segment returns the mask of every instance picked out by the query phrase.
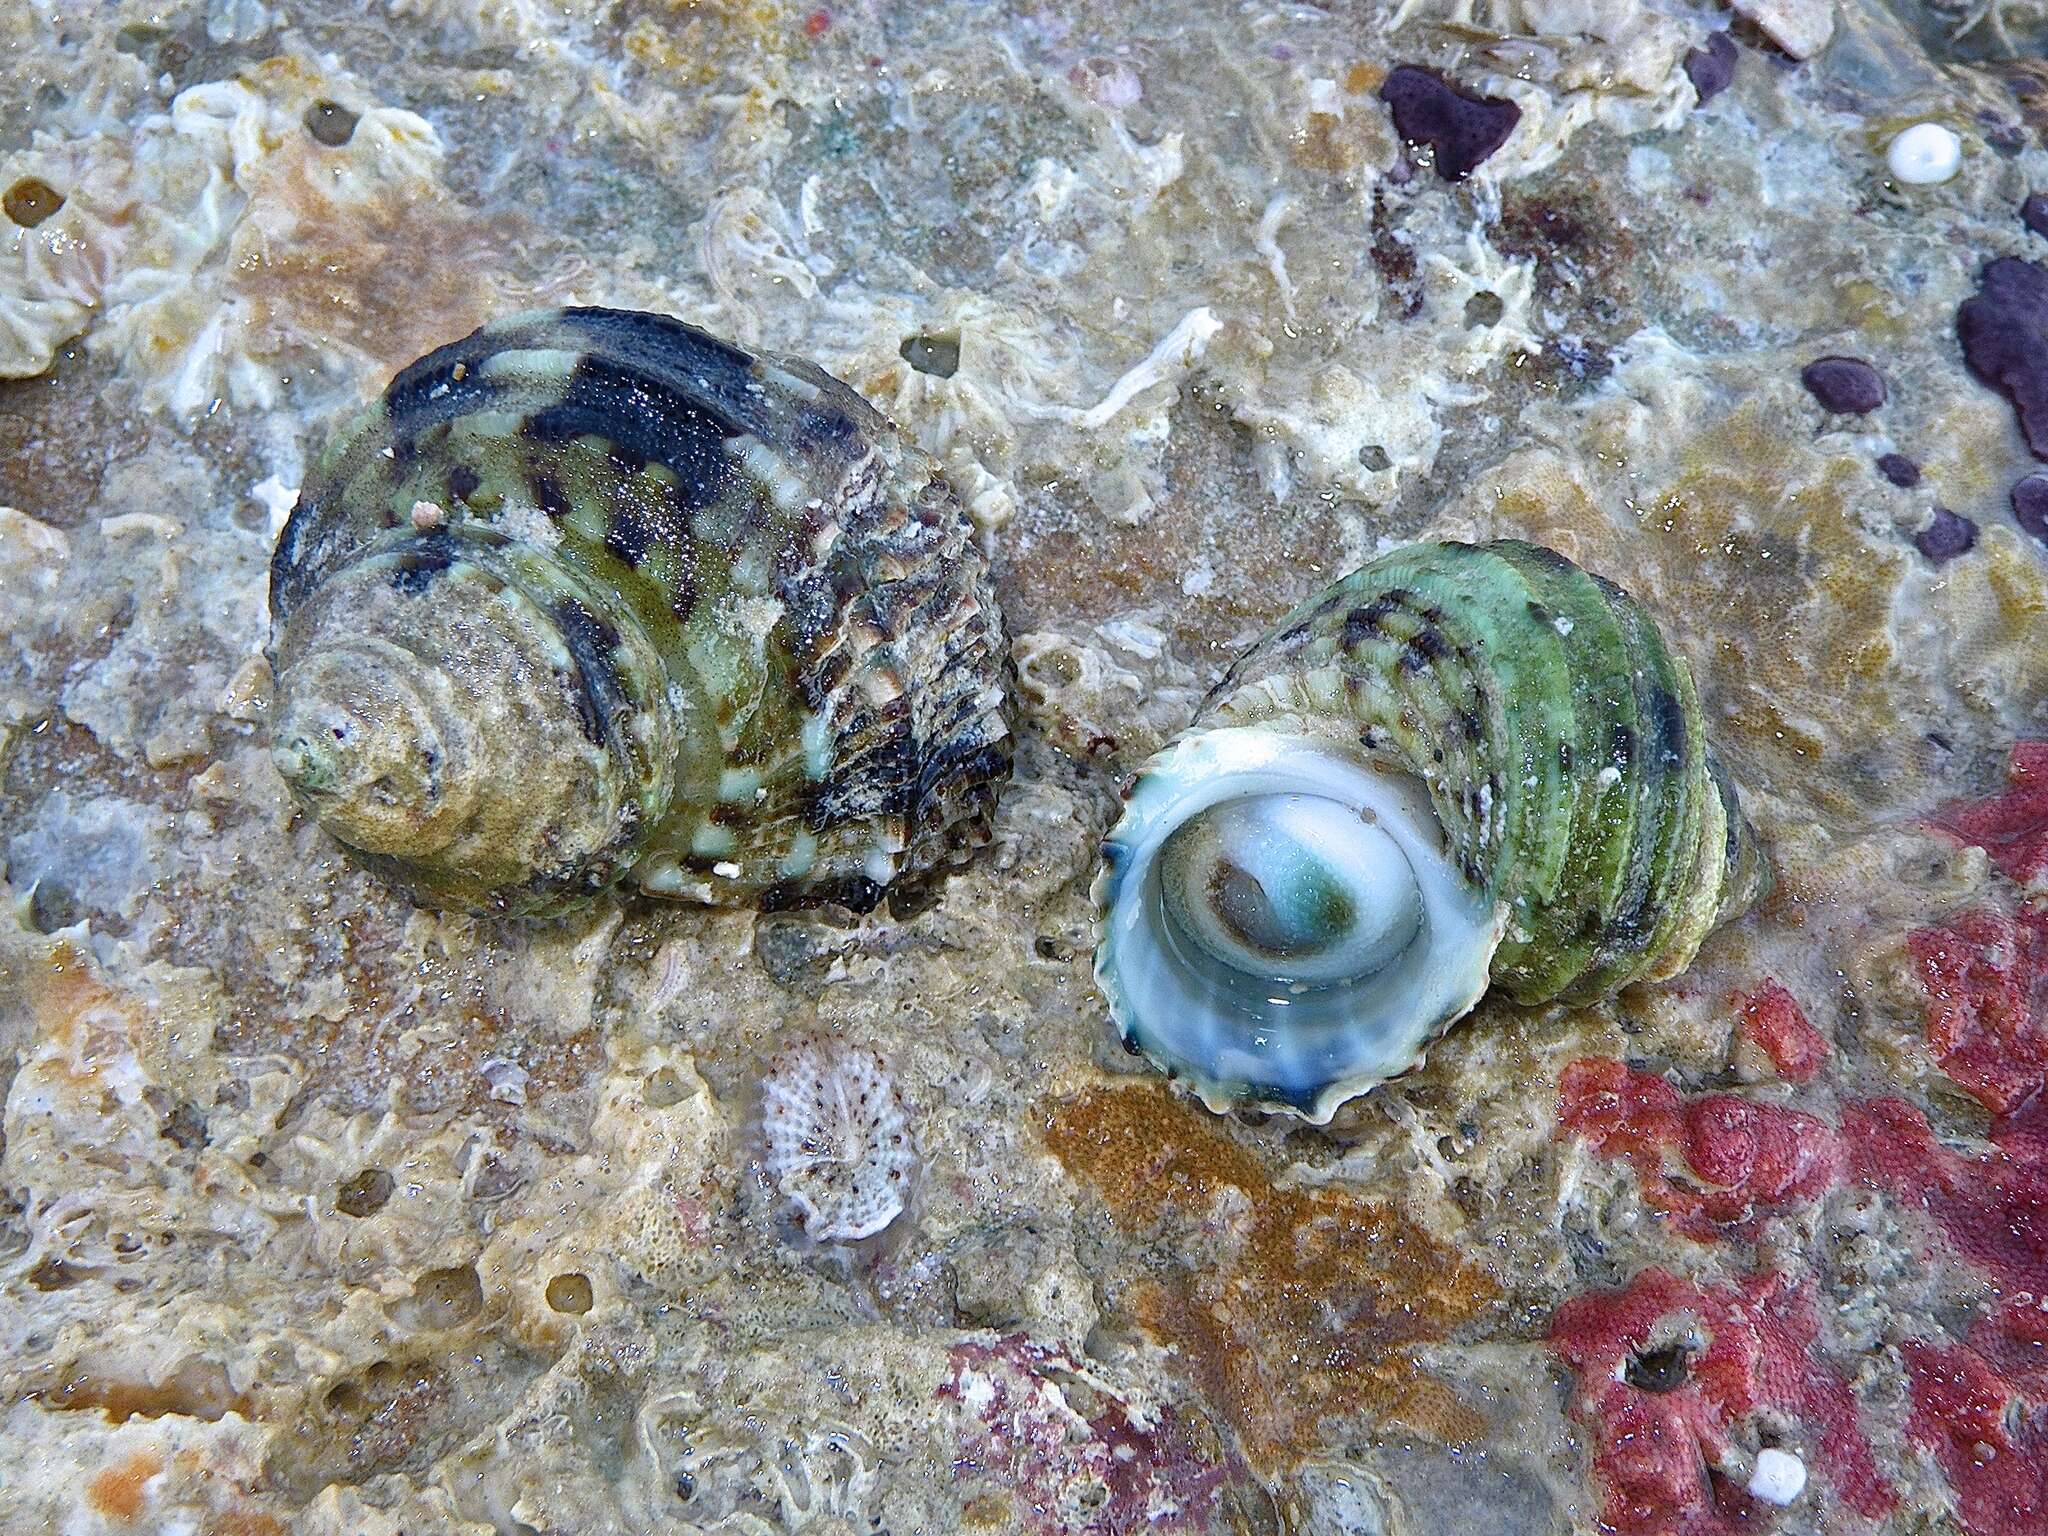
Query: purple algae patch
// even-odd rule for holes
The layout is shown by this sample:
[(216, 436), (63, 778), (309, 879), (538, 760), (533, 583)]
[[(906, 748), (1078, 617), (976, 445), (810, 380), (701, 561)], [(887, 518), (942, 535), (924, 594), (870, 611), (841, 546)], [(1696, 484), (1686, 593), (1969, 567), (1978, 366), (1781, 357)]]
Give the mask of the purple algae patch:
[(1912, 459), (1900, 453), (1887, 453), (1876, 460), (1876, 466), (1882, 476), (1895, 486), (1908, 489), (1918, 486), (1922, 478), (1920, 466)]
[(1934, 565), (1942, 565), (1973, 548), (1977, 540), (1978, 530), (1975, 523), (1945, 507), (1936, 507), (1933, 519), (1928, 526), (1913, 535), (1915, 547)]
[(2026, 228), (2038, 235), (2048, 238), (2048, 194), (2033, 192), (2020, 205), (2020, 217)]
[(2010, 500), (2015, 520), (2022, 529), (2044, 544), (2048, 544), (2048, 472), (2035, 472), (2017, 482), (2011, 490)]
[(1960, 304), (1955, 325), (1968, 368), (1979, 380), (2008, 398), (2015, 410), (2021, 432), (2034, 456), (2048, 460), (2048, 268), (2014, 256), (1988, 262), (1979, 276), (1979, 293)]
[(1510, 100), (1471, 93), (1429, 69), (1403, 64), (1389, 73), (1377, 93), (1388, 104), (1396, 130), (1404, 140), (1430, 146), (1437, 174), (1447, 181), (1461, 181), (1503, 145), (1520, 119), (1520, 109)]
[(1801, 379), (1804, 386), (1828, 412), (1840, 414), (1867, 414), (1885, 404), (1887, 394), (1882, 378), (1870, 364), (1859, 359), (1829, 355), (1813, 361), (1802, 370)]
[(1703, 106), (1731, 85), (1735, 76), (1738, 57), (1737, 48), (1727, 32), (1716, 32), (1702, 48), (1690, 50), (1683, 61), (1683, 67), (1696, 92), (1698, 106)]

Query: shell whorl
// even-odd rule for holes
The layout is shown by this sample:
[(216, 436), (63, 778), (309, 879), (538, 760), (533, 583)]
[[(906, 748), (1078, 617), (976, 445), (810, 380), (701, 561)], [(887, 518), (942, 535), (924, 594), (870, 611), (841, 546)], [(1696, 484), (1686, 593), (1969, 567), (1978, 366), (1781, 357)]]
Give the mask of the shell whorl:
[[(1708, 750), (1692, 677), (1636, 600), (1546, 548), (1509, 541), (1408, 546), (1352, 573), (1285, 618), (1231, 666), (1182, 740), (1145, 766), (1109, 839), (1096, 897), (1103, 922), (1096, 972), (1124, 1037), (1192, 1084), (1213, 1107), (1249, 1101), (1326, 1120), (1340, 1102), (1401, 1071), (1490, 984), (1518, 1003), (1591, 1002), (1636, 981), (1663, 980), (1686, 967), (1711, 928), (1742, 910), (1761, 892), (1765, 870), (1730, 783)], [(1404, 1016), (1358, 1015), (1292, 959), (1273, 968), (1263, 1001), (1244, 1011), (1203, 967), (1159, 959), (1178, 945), (1168, 923), (1135, 921), (1166, 867), (1133, 852), (1163, 838), (1163, 784), (1190, 806), (1202, 799), (1184, 787), (1193, 742), (1262, 741), (1274, 765), (1258, 792), (1285, 793), (1289, 776), (1327, 782), (1334, 763), (1377, 774), (1427, 795), (1435, 849), (1406, 844), (1420, 877), (1437, 861), (1498, 923), (1458, 928), (1457, 945), (1482, 945), (1480, 985), (1420, 993)], [(1283, 856), (1270, 841), (1251, 847), (1250, 860), (1293, 884), (1292, 863), (1336, 857), (1314, 846)], [(1251, 877), (1225, 863), (1205, 867), (1207, 898)], [(1313, 1053), (1296, 1050), (1287, 1033), (1305, 1021), (1331, 1034)], [(1181, 996), (1148, 997), (1168, 971)]]
[(504, 912), (548, 911), (625, 878), (657, 893), (725, 904), (873, 906), (886, 887), (916, 885), (985, 839), (997, 782), (1009, 771), (1007, 656), (984, 562), (964, 513), (932, 465), (850, 390), (803, 360), (749, 354), (667, 316), (575, 308), (512, 316), (418, 360), (338, 438), (313, 472), (272, 558), (273, 663), (280, 685), (274, 756), (295, 796), (359, 859), (424, 905)]

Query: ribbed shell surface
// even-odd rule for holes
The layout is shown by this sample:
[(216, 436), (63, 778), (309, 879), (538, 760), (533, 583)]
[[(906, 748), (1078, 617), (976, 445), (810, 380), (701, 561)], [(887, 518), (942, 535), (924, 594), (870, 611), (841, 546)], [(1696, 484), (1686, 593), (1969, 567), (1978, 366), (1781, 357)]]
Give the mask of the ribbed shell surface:
[(1710, 929), (1757, 897), (1766, 874), (1729, 782), (1708, 752), (1694, 681), (1640, 604), (1615, 585), (1534, 544), (1506, 540), (1484, 545), (1422, 544), (1395, 551), (1346, 577), (1287, 617), (1235, 663), (1198, 713), (1193, 729), (1293, 718), (1356, 741), (1368, 753), (1415, 775), (1426, 787), (1465, 878), (1508, 907), (1508, 926), (1490, 970), (1493, 984), (1519, 1003), (1592, 1001), (1634, 981), (1663, 979), (1685, 968)]
[(492, 894), (494, 911), (556, 906), (625, 871), (651, 891), (722, 903), (874, 905), (886, 885), (930, 874), (985, 837), (997, 782), (1008, 773), (1007, 657), (982, 555), (962, 508), (928, 461), (848, 388), (804, 361), (745, 352), (668, 316), (600, 309), (533, 312), (495, 323), (408, 366), (320, 459), (276, 548), (270, 579), (277, 632), (331, 574), (363, 558), (396, 556), (421, 591), (473, 549), (513, 550), (522, 569), (539, 572), (577, 676), (587, 736), (629, 759), (654, 735), (631, 718), (658, 698), (675, 720), (673, 761), (627, 765), (642, 794), (599, 870), (535, 870), (528, 889)]

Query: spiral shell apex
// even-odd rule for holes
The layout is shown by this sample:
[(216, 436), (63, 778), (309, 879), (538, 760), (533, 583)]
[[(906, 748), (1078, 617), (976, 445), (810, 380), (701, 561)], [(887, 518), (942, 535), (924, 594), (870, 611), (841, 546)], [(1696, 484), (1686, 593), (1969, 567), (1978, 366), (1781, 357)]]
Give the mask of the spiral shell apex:
[(1354, 572), (1287, 617), (1234, 663), (1187, 731), (1140, 770), (1108, 839), (1098, 880), (1096, 974), (1122, 1036), (1219, 1111), (1242, 1103), (1326, 1122), (1342, 1103), (1418, 1063), (1425, 1048), (1494, 986), (1516, 1003), (1587, 1002), (1683, 971), (1708, 933), (1758, 897), (1768, 876), (1731, 784), (1707, 749), (1694, 682), (1640, 603), (1543, 547), (1509, 542), (1411, 545)]
[(848, 388), (803, 360), (745, 352), (668, 316), (572, 308), (498, 321), (409, 365), (321, 458), (282, 534), (271, 564), (272, 662), (279, 687), (272, 756), (295, 799), (359, 861), (421, 905), (512, 914), (555, 910), (625, 880), (656, 894), (722, 904), (874, 906), (886, 888), (916, 889), (986, 840), (997, 785), (1010, 767), (1006, 649), (984, 562), (962, 509), (931, 463)]

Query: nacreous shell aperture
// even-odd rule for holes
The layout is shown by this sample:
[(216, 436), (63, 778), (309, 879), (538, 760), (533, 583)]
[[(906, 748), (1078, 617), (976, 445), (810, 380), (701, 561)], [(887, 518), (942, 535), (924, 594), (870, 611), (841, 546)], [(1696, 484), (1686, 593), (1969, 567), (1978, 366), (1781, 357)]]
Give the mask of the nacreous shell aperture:
[(1710, 928), (1748, 905), (1764, 874), (1728, 782), (1707, 753), (1692, 681), (1638, 603), (1547, 549), (1506, 543), (1414, 546), (1372, 563), (1297, 610), (1235, 663), (1186, 734), (1144, 766), (1107, 841), (1098, 884), (1097, 978), (1123, 1037), (1219, 1110), (1245, 1103), (1326, 1122), (1343, 1102), (1414, 1065), (1430, 1042), (1496, 985), (1518, 1002), (1585, 1001), (1683, 969)]

